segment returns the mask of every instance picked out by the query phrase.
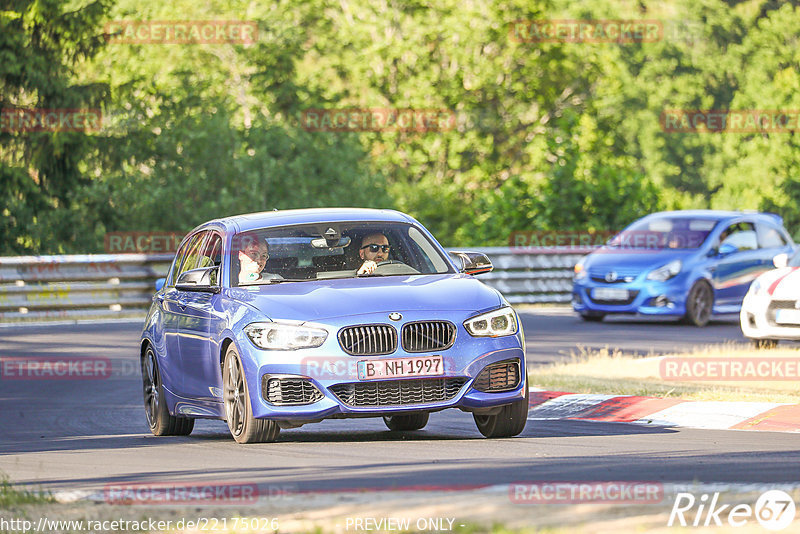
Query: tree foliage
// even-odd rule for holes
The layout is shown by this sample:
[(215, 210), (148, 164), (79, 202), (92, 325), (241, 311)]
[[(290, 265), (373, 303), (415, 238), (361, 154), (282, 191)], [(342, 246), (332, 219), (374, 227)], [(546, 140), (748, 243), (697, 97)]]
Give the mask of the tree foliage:
[[(387, 0), (230, 1), (150, 3), (128, 0), (62, 3), (54, 0), (17, 1), (0, 11), (0, 102), (3, 107), (104, 107), (105, 125), (101, 132), (0, 133), (0, 210), (0, 253), (100, 251), (107, 231), (184, 231), (209, 218), (260, 210), (318, 206), (395, 207), (417, 217), (448, 245), (503, 245), (516, 230), (614, 230), (653, 210), (678, 208), (771, 209), (783, 214), (792, 231), (800, 230), (798, 133), (674, 133), (663, 130), (660, 119), (663, 110), (800, 110), (798, 62), (800, 9), (791, 3), (670, 0), (666, 2), (617, 0), (570, 4), (543, 0), (456, 0), (395, 2)], [(134, 20), (247, 20), (259, 23), (256, 44), (120, 44), (101, 40), (105, 21)], [(315, 132), (303, 129), (302, 112), (314, 108), (391, 108), (442, 109), (454, 114), (453, 127), (442, 131)], [(514, 20), (637, 19), (662, 21), (664, 34), (653, 43), (522, 42), (509, 31)]]

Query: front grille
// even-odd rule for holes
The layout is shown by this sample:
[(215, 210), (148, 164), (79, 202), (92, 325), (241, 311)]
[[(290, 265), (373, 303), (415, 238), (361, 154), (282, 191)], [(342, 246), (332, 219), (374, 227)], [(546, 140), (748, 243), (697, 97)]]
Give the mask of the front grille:
[(587, 298), (592, 302), (597, 304), (610, 305), (629, 305), (635, 300), (638, 295), (639, 291), (637, 290), (629, 290), (629, 294), (628, 299), (624, 300), (601, 300), (592, 298), (590, 294), (589, 295), (587, 291)]
[(311, 404), (322, 400), (324, 396), (319, 389), (306, 379), (289, 377), (270, 377), (265, 375), (262, 380), (262, 396), (268, 402), (274, 405), (298, 405)]
[(397, 347), (397, 332), (393, 326), (385, 324), (352, 326), (344, 328), (339, 332), (338, 337), (340, 345), (345, 352), (351, 355), (363, 356), (364, 355), (382, 355), (389, 354), (395, 351)]
[(496, 392), (513, 390), (518, 386), (520, 377), (520, 367), (518, 358), (489, 365), (482, 371), (475, 380), (472, 387), (478, 391), (487, 392)]
[[(593, 281), (603, 283), (628, 283), (633, 281), (641, 274), (641, 270), (637, 269), (625, 269), (621, 270), (615, 269), (599, 270), (595, 270), (589, 270), (589, 276)], [(612, 281), (607, 281), (605, 278), (606, 274), (611, 271), (615, 272), (617, 276), (616, 280)]]
[(411, 353), (445, 350), (454, 344), (456, 333), (456, 328), (452, 323), (445, 321), (422, 321), (405, 324), (402, 330), (402, 346), (405, 351)]
[(778, 325), (776, 319), (777, 311), (784, 309), (796, 309), (797, 300), (772, 300), (768, 306), (766, 316), (768, 324), (772, 326), (787, 326), (785, 325)]
[(469, 379), (461, 377), (454, 378), (431, 378), (337, 384), (329, 388), (345, 405), (356, 407), (374, 407), (403, 406), (447, 401), (453, 399)]

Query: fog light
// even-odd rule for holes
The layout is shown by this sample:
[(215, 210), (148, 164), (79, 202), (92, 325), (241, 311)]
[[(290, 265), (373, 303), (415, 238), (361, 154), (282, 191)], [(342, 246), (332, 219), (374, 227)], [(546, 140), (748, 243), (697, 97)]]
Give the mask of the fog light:
[(653, 299), (653, 305), (657, 307), (665, 307), (670, 306), (670, 302), (668, 298), (664, 295), (661, 295)]

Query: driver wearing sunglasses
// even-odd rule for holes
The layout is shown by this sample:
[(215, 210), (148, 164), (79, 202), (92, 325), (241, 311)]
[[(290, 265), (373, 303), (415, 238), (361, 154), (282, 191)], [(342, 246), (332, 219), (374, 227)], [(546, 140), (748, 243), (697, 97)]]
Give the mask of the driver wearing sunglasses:
[(381, 233), (376, 233), (365, 236), (362, 240), (361, 246), (359, 250), (359, 256), (364, 262), (358, 270), (356, 275), (365, 275), (372, 274), (379, 263), (387, 260), (391, 249), (386, 236)]

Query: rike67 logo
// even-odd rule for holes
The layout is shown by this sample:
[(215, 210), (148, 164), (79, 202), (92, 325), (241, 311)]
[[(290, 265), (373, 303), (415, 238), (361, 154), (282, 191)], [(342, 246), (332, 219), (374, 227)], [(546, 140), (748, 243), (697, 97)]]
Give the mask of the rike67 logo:
[[(769, 490), (760, 495), (754, 506), (747, 504), (723, 504), (719, 502), (720, 493), (716, 491), (713, 495), (703, 494), (697, 499), (692, 493), (681, 492), (677, 494), (668, 522), (668, 526), (679, 525), (685, 527), (689, 525), (696, 527), (701, 526), (722, 526), (726, 524), (732, 527), (741, 527), (746, 525), (754, 519), (764, 528), (773, 531), (783, 530), (791, 524), (795, 517), (796, 510), (794, 501), (790, 495), (780, 490)], [(691, 522), (687, 517), (694, 516)]]

